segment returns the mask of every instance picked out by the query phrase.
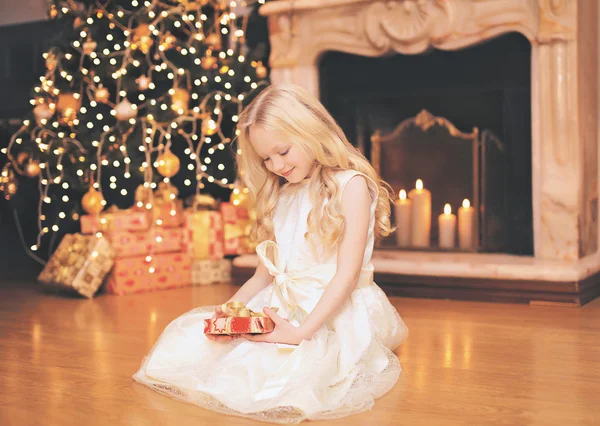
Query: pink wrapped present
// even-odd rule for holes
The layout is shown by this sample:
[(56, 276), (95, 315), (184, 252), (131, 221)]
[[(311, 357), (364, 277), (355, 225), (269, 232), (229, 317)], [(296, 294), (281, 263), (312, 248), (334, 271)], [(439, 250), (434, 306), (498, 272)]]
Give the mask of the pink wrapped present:
[(116, 259), (114, 266), (107, 280), (105, 288), (107, 292), (120, 295), (188, 286), (191, 280), (190, 269), (191, 257), (184, 253), (155, 254), (150, 262), (146, 261), (146, 256), (142, 256)]
[(146, 231), (140, 232), (132, 232), (124, 230), (118, 230), (110, 231), (104, 234), (109, 241), (116, 253), (118, 258), (128, 257), (143, 256), (151, 254), (157, 254), (175, 252), (182, 252), (186, 247), (186, 230), (183, 228), (164, 228), (161, 226), (155, 226)]
[(120, 210), (116, 208), (112, 208), (98, 215), (84, 215), (80, 217), (81, 234), (94, 234), (98, 232), (106, 232), (114, 230), (127, 231), (140, 231), (147, 230), (150, 226), (151, 216), (145, 211), (128, 209), (126, 210)]
[(180, 227), (183, 222), (183, 201), (179, 199), (173, 200), (175, 201), (159, 204), (155, 203), (152, 209), (155, 222), (161, 226), (167, 228)]

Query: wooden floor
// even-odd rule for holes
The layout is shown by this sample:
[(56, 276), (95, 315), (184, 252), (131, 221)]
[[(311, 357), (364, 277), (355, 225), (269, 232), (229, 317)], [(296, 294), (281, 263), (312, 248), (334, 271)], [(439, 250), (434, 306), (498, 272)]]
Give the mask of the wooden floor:
[[(411, 329), (409, 339), (398, 352), (404, 369), (399, 382), (391, 392), (379, 400), (371, 412), (327, 423), (337, 425), (436, 425), (565, 425), (600, 425), (600, 299), (580, 308), (564, 308), (415, 299), (391, 299)], [(104, 295), (88, 300), (43, 294), (30, 286), (0, 285), (0, 425), (179, 425), (257, 425), (262, 423), (219, 415), (194, 406), (171, 400), (134, 382), (131, 377), (165, 326), (175, 317), (196, 306), (220, 303), (235, 291), (233, 286), (198, 287), (121, 297)]]

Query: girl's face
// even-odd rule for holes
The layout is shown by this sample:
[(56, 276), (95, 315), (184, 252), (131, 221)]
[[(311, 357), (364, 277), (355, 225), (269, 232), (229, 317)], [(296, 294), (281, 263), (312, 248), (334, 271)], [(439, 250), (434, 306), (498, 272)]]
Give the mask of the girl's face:
[(288, 141), (286, 137), (277, 131), (264, 129), (260, 126), (252, 126), (249, 131), (250, 141), (255, 151), (262, 159), (267, 169), (271, 172), (286, 179), (292, 183), (297, 183), (309, 176), (312, 171), (313, 162), (305, 152), (298, 146)]

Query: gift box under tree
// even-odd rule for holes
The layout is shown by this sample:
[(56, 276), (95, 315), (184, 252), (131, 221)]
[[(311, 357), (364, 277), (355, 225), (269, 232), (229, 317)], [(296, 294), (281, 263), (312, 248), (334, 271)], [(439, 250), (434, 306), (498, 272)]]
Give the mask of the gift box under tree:
[(224, 249), (225, 255), (238, 255), (250, 253), (252, 249), (249, 238), (251, 226), (251, 222), (247, 208), (235, 206), (231, 203), (221, 203), (220, 209), (224, 224)]
[(217, 211), (191, 208), (185, 211), (184, 216), (185, 237), (187, 244), (187, 250), (193, 260), (206, 259), (218, 260), (224, 258), (223, 227), (223, 222), (221, 214)]
[(106, 233), (114, 230), (121, 231), (147, 231), (150, 227), (152, 216), (146, 211), (140, 209), (136, 210), (127, 209), (123, 210), (119, 209), (115, 206), (112, 206), (104, 212), (99, 214), (84, 215), (80, 217), (81, 233), (85, 234)]
[(185, 228), (165, 228), (157, 226), (145, 231), (139, 232), (135, 232), (124, 230), (116, 230), (110, 231), (104, 234), (114, 249), (118, 258), (141, 256), (146, 256), (152, 253), (157, 254), (177, 252), (182, 252), (187, 249), (186, 236), (186, 232)]
[(142, 256), (119, 258), (115, 259), (114, 266), (106, 282), (105, 288), (108, 293), (120, 295), (190, 286), (190, 275), (191, 259), (187, 253), (180, 252), (178, 253), (167, 253), (150, 256)]
[(191, 281), (192, 285), (208, 285), (218, 283), (231, 282), (231, 268), (232, 270), (231, 260), (227, 259), (193, 259), (191, 265)]
[(89, 236), (78, 234), (69, 234), (64, 236), (61, 242), (37, 278), (45, 286), (77, 293), (89, 298), (93, 296), (100, 287), (114, 264), (115, 252), (107, 240), (103, 237)]

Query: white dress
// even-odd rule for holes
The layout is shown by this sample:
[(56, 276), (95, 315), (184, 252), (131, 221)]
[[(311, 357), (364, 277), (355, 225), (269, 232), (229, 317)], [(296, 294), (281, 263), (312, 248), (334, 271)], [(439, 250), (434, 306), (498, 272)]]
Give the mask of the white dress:
[[(392, 351), (406, 338), (408, 330), (383, 292), (373, 281), (373, 268), (370, 262), (374, 244), (375, 200), (372, 205), (368, 240), (363, 259), (363, 266), (356, 288), (340, 311), (309, 340), (297, 346), (282, 345), (237, 339), (225, 344), (208, 340), (203, 333), (204, 319), (212, 317), (215, 307), (197, 308), (179, 317), (168, 325), (134, 377), (139, 382), (169, 396), (219, 412), (279, 423), (292, 423), (309, 420), (338, 418), (370, 409), (376, 399), (391, 389), (398, 379), (401, 369), (398, 359)], [(253, 311), (261, 311), (264, 306), (278, 307), (280, 316), (289, 318), (292, 324), (299, 325), (313, 309), (336, 270), (336, 253), (316, 259), (304, 237), (307, 230), (306, 218), (311, 208), (307, 181), (284, 187), (274, 215), (275, 241), (265, 241), (258, 246), (257, 253), (274, 277), (273, 283), (257, 294), (248, 304)], [(359, 172), (348, 170), (336, 173), (342, 189)], [(371, 195), (376, 200), (378, 187), (366, 176)], [(268, 247), (273, 247), (274, 256), (267, 258)]]

